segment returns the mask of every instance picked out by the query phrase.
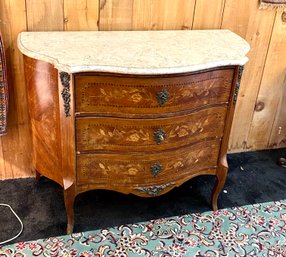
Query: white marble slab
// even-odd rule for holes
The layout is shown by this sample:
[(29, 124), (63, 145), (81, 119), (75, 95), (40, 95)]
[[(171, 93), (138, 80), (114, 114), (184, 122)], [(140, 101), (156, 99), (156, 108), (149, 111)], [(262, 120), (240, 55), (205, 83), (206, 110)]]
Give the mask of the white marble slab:
[(243, 39), (229, 30), (183, 30), (179, 31), (144, 31), (74, 32), (23, 32), (18, 35), (18, 46), (21, 52), (26, 55), (33, 58), (51, 63), (59, 70), (71, 73), (91, 71), (102, 72), (109, 72), (135, 74), (168, 74), (195, 71), (219, 66), (232, 65), (244, 65), (248, 60), (246, 55), (250, 48), (248, 43)]

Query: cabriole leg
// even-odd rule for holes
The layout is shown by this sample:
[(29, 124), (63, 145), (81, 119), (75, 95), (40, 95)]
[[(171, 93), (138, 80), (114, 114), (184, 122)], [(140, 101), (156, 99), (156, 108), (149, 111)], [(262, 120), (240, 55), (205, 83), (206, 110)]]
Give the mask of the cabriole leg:
[(37, 169), (33, 168), (32, 167), (32, 172), (35, 174), (35, 178), (37, 182), (40, 180), (41, 175), (38, 171)]
[(36, 169), (35, 173), (36, 181), (39, 181), (41, 176), (41, 175)]
[(76, 196), (75, 193), (75, 186), (73, 185), (66, 189), (64, 191), (64, 197), (65, 205), (67, 216), (67, 234), (71, 234), (73, 232), (74, 222), (74, 201)]
[(223, 161), (220, 163), (218, 165), (216, 177), (216, 181), (212, 194), (212, 207), (214, 211), (217, 210), (218, 210), (218, 197), (225, 184), (226, 178), (227, 178), (228, 168), (227, 162), (225, 157)]

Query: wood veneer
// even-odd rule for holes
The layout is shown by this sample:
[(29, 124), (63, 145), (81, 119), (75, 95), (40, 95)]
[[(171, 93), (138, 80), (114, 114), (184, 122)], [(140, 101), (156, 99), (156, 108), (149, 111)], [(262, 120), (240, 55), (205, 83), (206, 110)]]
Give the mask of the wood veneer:
[[(144, 76), (120, 75), (116, 74), (110, 75), (103, 74), (75, 75), (76, 95), (76, 113), (80, 115), (88, 114), (107, 115), (110, 113), (117, 116), (128, 115), (146, 117), (146, 113), (152, 116), (164, 116), (174, 112), (190, 110), (202, 106), (228, 102), (228, 100), (234, 71), (230, 68), (225, 69), (204, 71), (199, 73), (195, 72), (191, 75), (190, 74), (151, 76)], [(158, 103), (158, 95), (166, 90), (169, 95), (169, 99), (163, 104)]]
[[(138, 119), (116, 118), (105, 117), (79, 118), (76, 119), (76, 127), (77, 133), (76, 138), (77, 152), (95, 151), (102, 150), (135, 151), (145, 151), (147, 152), (152, 150), (157, 151), (186, 145), (208, 138), (221, 138), (222, 136), (226, 113), (227, 109), (225, 104), (220, 106), (211, 108), (205, 108), (188, 114), (166, 118), (148, 119)], [(165, 135), (162, 139), (157, 141), (155, 137), (161, 130)]]
[(32, 161), (34, 170), (51, 179), (63, 186), (63, 177), (61, 163), (61, 144), (60, 117), (59, 108), (58, 85), (58, 72), (51, 64), (33, 59), (24, 56), (25, 67), (25, 79), (27, 87), (27, 92), (29, 107), (29, 111), (32, 130), (32, 143), (33, 147), (32, 154)]
[[(217, 179), (212, 196), (212, 206), (216, 211), (218, 196), (225, 182), (227, 170), (226, 152), (241, 73), (239, 67), (235, 66), (222, 67), (190, 73), (166, 75), (139, 76), (124, 74), (90, 73), (71, 74), (63, 73), (53, 68), (51, 64), (25, 57), (25, 69), (33, 136), (33, 165), (38, 173), (52, 179), (63, 186), (68, 220), (67, 232), (72, 233), (74, 222), (73, 206), (76, 195), (87, 190), (100, 189), (115, 190), (126, 194), (130, 193), (145, 197), (157, 196), (163, 194), (180, 185), (195, 176), (206, 174), (216, 175)], [(164, 91), (163, 103), (159, 94)]]
[[(144, 186), (154, 186), (162, 184), (174, 183), (178, 180), (183, 179), (188, 180), (188, 178), (198, 171), (217, 166), (217, 160), (219, 152), (220, 139), (214, 140), (205, 140), (190, 146), (178, 149), (174, 149), (162, 152), (141, 153), (130, 152), (125, 154), (104, 153), (98, 154), (81, 154), (77, 156), (77, 167), (78, 173), (77, 181), (78, 185), (92, 184), (96, 187), (103, 188), (108, 184), (114, 186), (116, 185), (125, 190), (118, 190), (124, 193), (133, 193), (137, 194), (140, 192), (133, 192), (138, 188)], [(152, 165), (159, 164), (161, 168), (157, 173), (152, 173)], [(139, 194), (148, 197), (153, 195), (143, 193)], [(159, 193), (165, 193), (163, 191)]]

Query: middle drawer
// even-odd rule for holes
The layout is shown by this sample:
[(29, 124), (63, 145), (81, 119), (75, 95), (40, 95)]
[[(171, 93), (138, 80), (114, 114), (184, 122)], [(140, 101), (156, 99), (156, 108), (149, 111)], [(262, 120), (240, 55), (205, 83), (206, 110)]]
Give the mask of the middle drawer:
[(132, 151), (145, 151), (160, 150), (187, 145), (206, 138), (220, 138), (223, 132), (226, 110), (226, 106), (221, 106), (200, 110), (186, 115), (167, 118), (155, 119), (134, 119), (94, 117), (80, 118), (76, 118), (76, 142), (77, 152), (104, 150), (113, 151), (111, 150)]

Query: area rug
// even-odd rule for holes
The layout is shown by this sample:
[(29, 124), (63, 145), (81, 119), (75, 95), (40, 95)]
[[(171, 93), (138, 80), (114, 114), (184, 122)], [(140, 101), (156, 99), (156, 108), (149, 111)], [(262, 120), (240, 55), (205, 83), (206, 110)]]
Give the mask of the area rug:
[(188, 257), (193, 256), (197, 257), (232, 256), (265, 256), (286, 257), (286, 200), (278, 201), (232, 208), (211, 212), (199, 213), (160, 219), (134, 224), (120, 226), (112, 228), (73, 234), (68, 236), (61, 236), (27, 242), (21, 242), (0, 248), (0, 256), (18, 257), (29, 256), (55, 256), (62, 257), (66, 256), (99, 257), (111, 256), (120, 257), (148, 256), (165, 257)]
[(282, 9), (286, 8), (286, 0), (260, 0), (260, 8), (265, 9), (267, 8)]

